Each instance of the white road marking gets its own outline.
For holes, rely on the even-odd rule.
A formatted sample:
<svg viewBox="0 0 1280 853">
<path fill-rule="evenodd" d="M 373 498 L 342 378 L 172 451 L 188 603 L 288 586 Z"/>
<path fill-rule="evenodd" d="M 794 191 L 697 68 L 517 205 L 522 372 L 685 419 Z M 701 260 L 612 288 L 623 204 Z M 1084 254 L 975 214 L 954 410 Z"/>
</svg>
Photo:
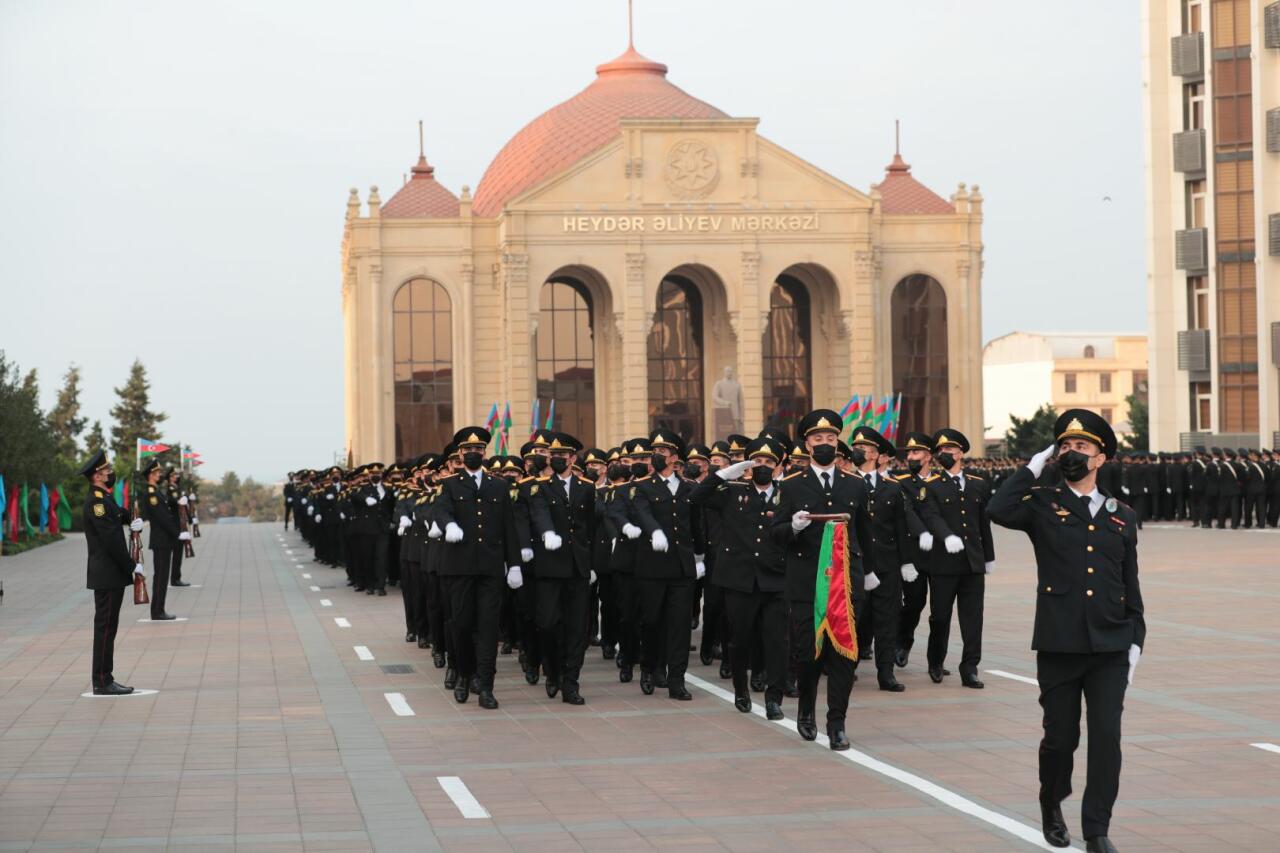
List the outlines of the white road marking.
<svg viewBox="0 0 1280 853">
<path fill-rule="evenodd" d="M 1034 678 L 1016 674 L 1001 670 L 995 669 L 987 669 L 986 673 L 1018 681 L 1038 687 L 1038 681 Z"/>
<path fill-rule="evenodd" d="M 353 647 L 358 659 L 365 661 L 373 661 L 375 658 L 367 646 L 358 645 Z"/>
<path fill-rule="evenodd" d="M 1258 749 L 1275 753 L 1280 754 L 1280 746 L 1270 743 L 1252 743 L 1251 746 Z"/>
<path fill-rule="evenodd" d="M 1044 841 L 1041 830 L 988 808 L 924 778 L 852 748 L 835 754 L 857 765 L 903 784 L 944 805 L 982 821 L 1015 837 L 1039 849 L 1056 850 Z M 687 682 L 729 703 L 734 701 L 734 694 L 696 676 L 686 674 L 685 678 Z M 785 717 L 771 723 L 795 735 L 796 721 Z M 829 750 L 829 740 L 825 734 L 819 733 L 816 742 Z M 752 712 L 757 716 L 765 718 L 764 709 L 757 703 Z"/>
<path fill-rule="evenodd" d="M 332 607 L 332 602 L 328 599 L 320 599 L 320 603 L 322 607 Z"/>
<path fill-rule="evenodd" d="M 286 549 L 286 554 L 291 555 L 293 554 L 292 550 L 287 548 Z"/>
<path fill-rule="evenodd" d="M 310 591 L 314 592 L 318 592 L 320 591 L 320 587 L 316 585 L 310 585 L 309 587 Z"/>
<path fill-rule="evenodd" d="M 346 618 L 342 617 L 335 617 L 335 620 L 334 620 L 338 627 L 345 628 L 350 628 L 351 624 Z"/>
<path fill-rule="evenodd" d="M 415 716 L 415 713 L 406 700 L 403 694 L 397 692 L 395 693 L 384 693 L 384 697 L 394 712 L 398 716 Z"/>
<path fill-rule="evenodd" d="M 459 777 L 453 776 L 436 777 L 441 787 L 466 819 L 490 819 L 490 814 L 478 801 Z"/>
<path fill-rule="evenodd" d="M 149 689 L 135 688 L 132 693 L 115 695 L 105 694 L 95 694 L 92 692 L 81 693 L 81 698 L 102 699 L 122 699 L 131 697 L 153 695 L 157 693 L 158 689 Z"/>
<path fill-rule="evenodd" d="M 301 578 L 309 580 L 312 578 L 312 575 L 308 573 L 303 573 Z"/>
</svg>

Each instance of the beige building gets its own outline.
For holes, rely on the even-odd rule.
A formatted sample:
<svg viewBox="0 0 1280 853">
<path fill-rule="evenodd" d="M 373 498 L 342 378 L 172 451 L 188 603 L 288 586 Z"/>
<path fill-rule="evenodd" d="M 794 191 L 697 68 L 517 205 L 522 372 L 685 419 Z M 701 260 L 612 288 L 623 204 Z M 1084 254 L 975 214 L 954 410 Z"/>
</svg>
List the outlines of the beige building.
<svg viewBox="0 0 1280 853">
<path fill-rule="evenodd" d="M 948 423 L 976 437 L 982 426 L 981 328 L 982 198 L 975 185 L 942 198 L 918 182 L 896 153 L 881 182 L 862 191 L 759 136 L 757 118 L 732 117 L 671 84 L 666 67 L 630 49 L 599 68 L 587 88 L 536 118 L 500 149 L 473 193 L 448 191 L 422 155 L 405 184 L 383 203 L 375 186 L 363 202 L 353 188 L 348 202 L 342 247 L 347 439 L 354 461 L 400 458 L 442 447 L 456 428 L 483 421 L 493 403 L 510 404 L 517 438 L 526 438 L 535 399 L 544 418 L 554 398 L 557 427 L 603 447 L 662 425 L 698 442 L 771 423 L 787 427 L 813 405 L 841 407 L 852 393 L 903 392 L 903 426 L 933 429 Z"/>
<path fill-rule="evenodd" d="M 1280 444 L 1280 103 L 1280 2 L 1269 0 L 1143 0 L 1143 16 L 1148 244 L 1148 294 L 1151 371 L 1151 436 L 1153 449 L 1186 449 L 1195 445 L 1251 446 Z"/>
<path fill-rule="evenodd" d="M 1011 425 L 1010 415 L 1025 419 L 1046 403 L 1059 412 L 1081 406 L 1098 412 L 1122 435 L 1131 433 L 1128 395 L 1146 401 L 1148 393 L 1147 335 L 1140 333 L 1104 334 L 1052 332 L 1016 332 L 991 340 L 983 350 L 983 371 L 985 440 L 1000 442 Z"/>
</svg>

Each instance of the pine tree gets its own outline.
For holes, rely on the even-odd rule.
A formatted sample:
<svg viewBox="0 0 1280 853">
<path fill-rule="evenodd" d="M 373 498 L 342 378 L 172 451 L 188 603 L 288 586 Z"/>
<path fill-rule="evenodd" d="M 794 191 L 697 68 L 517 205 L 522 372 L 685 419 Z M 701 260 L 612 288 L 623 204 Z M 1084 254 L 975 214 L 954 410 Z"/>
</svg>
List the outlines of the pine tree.
<svg viewBox="0 0 1280 853">
<path fill-rule="evenodd" d="M 106 448 L 107 444 L 100 420 L 95 420 L 90 428 L 85 440 L 85 447 L 86 455 L 90 455 L 99 449 Z"/>
<path fill-rule="evenodd" d="M 1006 451 L 1012 457 L 1026 458 L 1033 455 L 1054 442 L 1053 427 L 1058 416 L 1056 410 L 1050 404 L 1044 404 L 1037 409 L 1035 413 L 1025 419 L 1010 414 L 1011 427 L 1005 433 Z"/>
<path fill-rule="evenodd" d="M 159 425 L 168 417 L 163 413 L 150 410 L 149 387 L 145 367 L 136 359 L 131 368 L 129 377 L 123 387 L 113 389 L 120 400 L 109 412 L 115 421 L 111 428 L 111 446 L 117 465 L 126 464 L 132 470 L 137 438 L 160 440 Z"/>
<path fill-rule="evenodd" d="M 73 463 L 80 455 L 78 437 L 84 431 L 88 418 L 80 416 L 80 372 L 78 366 L 71 364 L 64 377 L 64 384 L 58 395 L 56 404 L 48 414 L 49 425 L 60 457 L 68 463 Z"/>
<path fill-rule="evenodd" d="M 38 405 L 38 386 L 36 370 L 31 370 L 19 382 L 20 371 L 17 364 L 7 359 L 0 349 L 0 471 L 5 477 L 7 486 L 19 485 L 24 482 L 37 483 L 53 475 L 55 450 L 46 420 Z"/>
</svg>

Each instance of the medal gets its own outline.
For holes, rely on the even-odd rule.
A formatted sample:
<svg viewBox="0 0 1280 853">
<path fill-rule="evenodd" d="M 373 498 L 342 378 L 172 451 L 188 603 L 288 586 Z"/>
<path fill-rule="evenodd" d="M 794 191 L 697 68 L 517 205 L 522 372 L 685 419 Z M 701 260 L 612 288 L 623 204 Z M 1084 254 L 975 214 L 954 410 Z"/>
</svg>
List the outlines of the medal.
<svg viewBox="0 0 1280 853">
<path fill-rule="evenodd" d="M 1113 497 L 1107 499 L 1104 505 L 1105 510 L 1110 513 L 1116 512 L 1118 505 L 1118 501 Z"/>
</svg>

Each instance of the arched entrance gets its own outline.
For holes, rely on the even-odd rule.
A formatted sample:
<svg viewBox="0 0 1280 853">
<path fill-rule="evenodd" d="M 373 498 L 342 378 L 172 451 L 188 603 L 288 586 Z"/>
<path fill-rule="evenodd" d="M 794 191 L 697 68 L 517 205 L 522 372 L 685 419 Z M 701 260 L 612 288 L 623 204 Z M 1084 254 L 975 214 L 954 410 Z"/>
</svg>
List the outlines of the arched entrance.
<svg viewBox="0 0 1280 853">
<path fill-rule="evenodd" d="M 949 374 L 947 344 L 947 309 L 945 292 L 937 280 L 927 275 L 915 274 L 901 279 L 894 287 L 891 297 L 893 364 L 893 390 L 902 394 L 902 409 L 899 432 L 916 431 L 930 433 L 949 424 Z"/>
<path fill-rule="evenodd" d="M 595 316 L 594 299 L 586 283 L 578 277 L 567 275 L 554 275 L 541 288 L 535 350 L 536 374 L 536 393 L 545 413 L 552 400 L 555 404 L 554 428 L 571 434 L 588 446 L 594 445 L 597 425 L 595 354 Z"/>
<path fill-rule="evenodd" d="M 812 343 L 810 297 L 807 286 L 795 276 L 784 273 L 775 280 L 770 290 L 770 307 L 762 343 L 762 366 L 764 427 L 780 429 L 791 434 L 799 418 L 812 408 Z"/>
<path fill-rule="evenodd" d="M 404 459 L 444 447 L 451 439 L 454 431 L 453 394 L 452 307 L 450 297 L 442 285 L 429 279 L 417 278 L 406 282 L 397 289 L 393 301 L 394 400 L 395 412 L 395 458 Z"/>
<path fill-rule="evenodd" d="M 693 279 L 674 271 L 663 278 L 658 288 L 654 321 L 648 340 L 647 377 L 649 428 L 672 430 L 689 442 L 701 442 L 704 432 L 704 377 L 703 298 Z"/>
</svg>

